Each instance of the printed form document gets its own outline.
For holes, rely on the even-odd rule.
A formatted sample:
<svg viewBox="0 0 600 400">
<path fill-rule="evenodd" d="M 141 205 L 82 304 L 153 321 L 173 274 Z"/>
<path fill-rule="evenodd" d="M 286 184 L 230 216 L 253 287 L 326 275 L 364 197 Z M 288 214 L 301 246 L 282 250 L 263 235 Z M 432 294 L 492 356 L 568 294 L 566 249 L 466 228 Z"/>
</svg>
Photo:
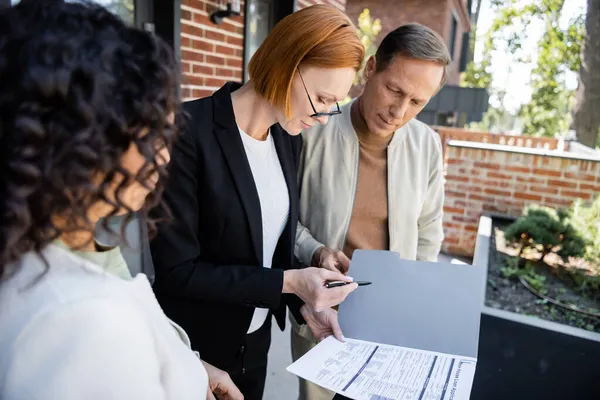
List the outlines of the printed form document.
<svg viewBox="0 0 600 400">
<path fill-rule="evenodd" d="M 476 367 L 480 314 L 484 299 L 485 271 L 474 266 L 402 260 L 395 252 L 361 250 L 354 253 L 349 274 L 357 280 L 371 281 L 372 285 L 357 288 L 340 307 L 339 314 L 340 324 L 347 340 L 343 343 L 332 337 L 327 338 L 289 367 L 288 371 L 318 385 L 355 400 L 469 400 Z"/>
</svg>

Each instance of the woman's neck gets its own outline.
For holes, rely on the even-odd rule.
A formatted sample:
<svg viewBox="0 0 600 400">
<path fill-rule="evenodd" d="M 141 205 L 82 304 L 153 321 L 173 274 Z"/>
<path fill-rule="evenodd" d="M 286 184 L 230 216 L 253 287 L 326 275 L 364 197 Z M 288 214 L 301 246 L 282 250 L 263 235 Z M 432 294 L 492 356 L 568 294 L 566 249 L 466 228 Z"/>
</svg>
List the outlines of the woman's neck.
<svg viewBox="0 0 600 400">
<path fill-rule="evenodd" d="M 95 237 L 93 229 L 90 231 L 82 229 L 76 231 L 63 233 L 57 238 L 67 246 L 72 249 L 80 251 L 93 252 L 98 251 L 95 245 L 94 237 Z M 63 229 L 67 224 L 63 218 L 56 217 L 52 219 L 54 224 L 58 229 Z M 88 217 L 92 227 L 94 227 L 101 218 L 94 218 Z M 81 226 L 85 226 L 87 224 L 81 224 Z"/>
<path fill-rule="evenodd" d="M 99 250 L 95 247 L 94 235 L 92 232 L 84 231 L 76 231 L 78 232 L 63 233 L 59 238 L 65 245 L 72 249 L 80 251 L 89 252 L 94 252 Z"/>
<path fill-rule="evenodd" d="M 274 112 L 274 108 L 261 96 L 255 91 L 250 81 L 231 94 L 235 119 L 237 124 L 240 129 L 250 136 L 258 140 L 266 140 L 269 128 L 277 122 Z"/>
</svg>

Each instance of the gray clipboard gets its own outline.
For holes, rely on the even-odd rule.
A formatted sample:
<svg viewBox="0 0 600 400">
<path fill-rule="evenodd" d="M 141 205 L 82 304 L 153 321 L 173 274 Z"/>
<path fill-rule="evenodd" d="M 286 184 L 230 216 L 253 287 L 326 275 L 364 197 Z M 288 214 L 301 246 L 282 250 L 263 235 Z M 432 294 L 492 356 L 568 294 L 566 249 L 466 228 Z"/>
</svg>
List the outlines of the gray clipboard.
<svg viewBox="0 0 600 400">
<path fill-rule="evenodd" d="M 481 308 L 483 303 L 485 286 L 485 271 L 480 267 L 442 263 L 411 261 L 402 259 L 398 253 L 386 251 L 356 250 L 353 255 L 349 273 L 355 280 L 370 281 L 373 285 L 358 287 L 339 307 L 339 319 L 344 335 L 351 338 L 476 358 L 477 354 Z"/>
</svg>

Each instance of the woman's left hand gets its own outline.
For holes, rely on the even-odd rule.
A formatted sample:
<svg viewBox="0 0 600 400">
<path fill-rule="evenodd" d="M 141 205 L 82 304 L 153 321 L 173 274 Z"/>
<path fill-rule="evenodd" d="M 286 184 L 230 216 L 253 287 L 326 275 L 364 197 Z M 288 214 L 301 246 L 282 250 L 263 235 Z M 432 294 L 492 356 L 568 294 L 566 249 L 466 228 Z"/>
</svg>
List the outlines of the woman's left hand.
<svg viewBox="0 0 600 400">
<path fill-rule="evenodd" d="M 209 380 L 209 387 L 208 400 L 214 400 L 216 395 L 219 400 L 243 400 L 244 396 L 233 382 L 231 378 L 227 372 L 223 371 L 204 361 L 202 362 L 207 372 Z"/>
<path fill-rule="evenodd" d="M 338 314 L 336 310 L 329 308 L 319 312 L 316 311 L 305 304 L 301 307 L 300 311 L 307 324 L 316 338 L 319 342 L 333 334 L 338 341 L 345 341 L 338 319 Z"/>
</svg>

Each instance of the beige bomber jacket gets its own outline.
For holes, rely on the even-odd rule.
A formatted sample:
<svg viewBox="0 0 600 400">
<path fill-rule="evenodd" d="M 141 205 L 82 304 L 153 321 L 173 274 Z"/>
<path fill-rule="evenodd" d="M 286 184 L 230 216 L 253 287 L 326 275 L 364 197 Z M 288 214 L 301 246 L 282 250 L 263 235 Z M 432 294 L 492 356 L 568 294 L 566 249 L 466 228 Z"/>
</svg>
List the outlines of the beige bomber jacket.
<svg viewBox="0 0 600 400">
<path fill-rule="evenodd" d="M 300 217 L 296 237 L 295 254 L 305 265 L 310 265 L 314 251 L 323 245 L 337 249 L 343 249 L 352 213 L 356 190 L 359 155 L 359 142 L 350 118 L 351 103 L 342 106 L 342 114 L 331 118 L 325 126 L 318 125 L 303 133 L 304 143 L 299 167 Z M 442 224 L 444 197 L 444 179 L 441 141 L 438 134 L 422 122 L 413 119 L 395 133 L 388 147 L 388 211 L 390 242 L 390 250 L 398 252 L 402 258 L 413 260 L 436 261 L 444 237 Z"/>
</svg>

